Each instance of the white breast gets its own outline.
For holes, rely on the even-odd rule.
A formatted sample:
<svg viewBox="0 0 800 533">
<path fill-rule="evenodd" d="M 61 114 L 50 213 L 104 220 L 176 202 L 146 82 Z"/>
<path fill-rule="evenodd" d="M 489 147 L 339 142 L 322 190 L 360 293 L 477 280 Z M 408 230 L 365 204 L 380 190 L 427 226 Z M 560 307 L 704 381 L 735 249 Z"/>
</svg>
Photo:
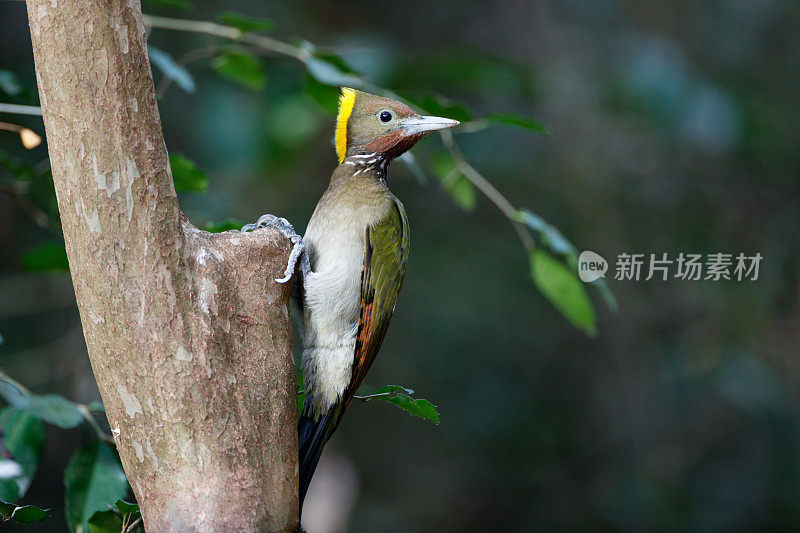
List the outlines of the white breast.
<svg viewBox="0 0 800 533">
<path fill-rule="evenodd" d="M 313 260 L 312 271 L 305 282 L 305 306 L 302 369 L 305 383 L 306 405 L 315 407 L 315 412 L 320 413 L 336 402 L 350 382 L 360 308 L 361 273 L 365 250 L 365 232 L 374 214 L 374 209 L 359 208 L 355 209 L 344 209 L 332 215 L 328 212 L 323 228 L 316 216 L 310 221 L 304 240 L 306 244 L 312 251 Z"/>
</svg>

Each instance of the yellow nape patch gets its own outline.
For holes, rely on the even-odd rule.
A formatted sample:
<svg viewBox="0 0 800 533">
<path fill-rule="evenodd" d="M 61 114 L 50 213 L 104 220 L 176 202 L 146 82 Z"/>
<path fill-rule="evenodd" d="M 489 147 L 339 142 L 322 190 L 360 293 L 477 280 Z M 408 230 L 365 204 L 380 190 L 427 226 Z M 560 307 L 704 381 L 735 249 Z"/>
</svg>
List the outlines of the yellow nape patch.
<svg viewBox="0 0 800 533">
<path fill-rule="evenodd" d="M 347 148 L 347 124 L 352 112 L 354 106 L 356 95 L 356 91 L 350 88 L 343 87 L 339 100 L 339 106 L 336 124 L 335 137 L 335 144 L 338 158 L 340 165 L 344 160 Z"/>
</svg>

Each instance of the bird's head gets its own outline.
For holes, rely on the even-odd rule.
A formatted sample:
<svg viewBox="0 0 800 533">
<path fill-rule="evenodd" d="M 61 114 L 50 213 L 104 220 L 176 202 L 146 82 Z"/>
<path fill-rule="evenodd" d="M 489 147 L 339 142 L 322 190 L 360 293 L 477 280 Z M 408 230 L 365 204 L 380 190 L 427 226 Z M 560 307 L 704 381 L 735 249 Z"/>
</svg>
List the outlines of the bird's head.
<svg viewBox="0 0 800 533">
<path fill-rule="evenodd" d="M 411 148 L 423 137 L 433 131 L 452 127 L 458 125 L 458 121 L 440 117 L 419 115 L 407 105 L 400 102 L 349 88 L 342 88 L 339 104 L 335 137 L 336 150 L 340 164 L 348 156 L 366 154 L 378 154 L 388 159 L 396 158 Z"/>
</svg>

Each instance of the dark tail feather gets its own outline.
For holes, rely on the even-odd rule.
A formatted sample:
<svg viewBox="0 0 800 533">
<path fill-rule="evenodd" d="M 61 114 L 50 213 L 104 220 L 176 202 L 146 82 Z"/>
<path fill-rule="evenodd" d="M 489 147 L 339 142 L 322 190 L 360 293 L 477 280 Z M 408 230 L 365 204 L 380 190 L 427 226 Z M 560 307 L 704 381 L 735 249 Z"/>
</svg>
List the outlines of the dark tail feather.
<svg viewBox="0 0 800 533">
<path fill-rule="evenodd" d="M 302 513 L 303 502 L 315 470 L 319 461 L 325 443 L 335 427 L 328 430 L 329 426 L 335 422 L 333 412 L 335 408 L 331 408 L 317 421 L 303 414 L 298 421 L 299 463 L 300 489 L 299 488 L 300 509 Z"/>
</svg>

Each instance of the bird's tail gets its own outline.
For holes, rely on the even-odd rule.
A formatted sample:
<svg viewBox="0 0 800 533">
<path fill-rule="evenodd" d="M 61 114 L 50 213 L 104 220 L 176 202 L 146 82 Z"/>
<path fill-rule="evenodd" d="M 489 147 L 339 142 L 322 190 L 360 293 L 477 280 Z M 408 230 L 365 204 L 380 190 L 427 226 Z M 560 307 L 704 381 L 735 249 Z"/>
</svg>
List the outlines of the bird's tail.
<svg viewBox="0 0 800 533">
<path fill-rule="evenodd" d="M 322 417 L 317 420 L 305 414 L 301 415 L 298 421 L 299 463 L 300 486 L 299 490 L 300 510 L 302 511 L 303 502 L 315 470 L 319 461 L 324 446 L 330 436 L 338 425 L 340 405 L 332 406 Z"/>
</svg>

